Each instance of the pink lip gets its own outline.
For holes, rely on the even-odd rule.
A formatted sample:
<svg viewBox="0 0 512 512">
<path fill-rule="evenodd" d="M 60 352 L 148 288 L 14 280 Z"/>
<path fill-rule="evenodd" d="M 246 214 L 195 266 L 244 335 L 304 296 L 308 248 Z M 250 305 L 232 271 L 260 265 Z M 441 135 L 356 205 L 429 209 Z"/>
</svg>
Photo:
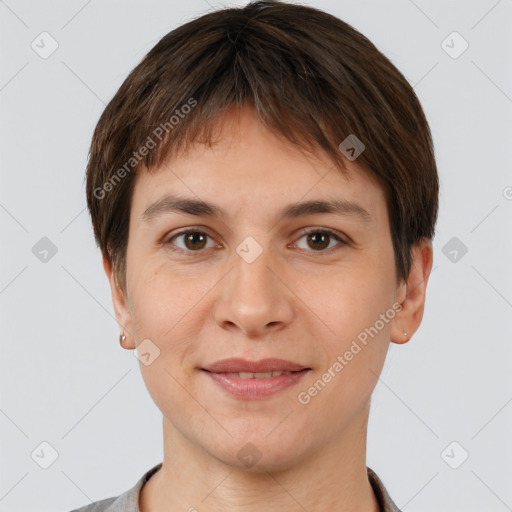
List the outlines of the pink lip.
<svg viewBox="0 0 512 512">
<path fill-rule="evenodd" d="M 238 358 L 232 358 L 219 361 L 201 370 L 225 391 L 237 398 L 246 399 L 260 399 L 265 398 L 296 384 L 310 369 L 299 364 L 280 359 L 266 359 L 258 361 L 250 361 Z M 240 372 L 262 373 L 271 371 L 285 371 L 294 373 L 264 378 L 252 378 L 244 379 L 232 374 Z"/>
</svg>

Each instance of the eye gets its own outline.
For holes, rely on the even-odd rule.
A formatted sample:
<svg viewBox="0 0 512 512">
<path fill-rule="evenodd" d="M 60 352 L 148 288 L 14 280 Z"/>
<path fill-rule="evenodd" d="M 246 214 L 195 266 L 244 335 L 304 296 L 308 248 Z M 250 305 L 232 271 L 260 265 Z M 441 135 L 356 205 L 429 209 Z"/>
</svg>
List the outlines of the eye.
<svg viewBox="0 0 512 512">
<path fill-rule="evenodd" d="M 208 248 L 212 248 L 206 246 L 208 238 L 212 238 L 207 233 L 196 228 L 191 227 L 175 234 L 171 237 L 164 240 L 163 244 L 171 246 L 176 245 L 178 249 L 171 247 L 171 249 L 185 252 L 199 252 L 203 249 Z M 184 246 L 181 246 L 174 244 L 173 240 L 182 238 Z"/>
<path fill-rule="evenodd" d="M 334 231 L 324 228 L 314 228 L 302 233 L 303 234 L 299 240 L 306 237 L 306 242 L 311 249 L 312 247 L 314 252 L 330 252 L 334 248 L 329 246 L 333 239 L 337 241 L 342 245 L 348 245 L 348 242 L 344 240 Z"/>
<path fill-rule="evenodd" d="M 200 252 L 204 249 L 208 249 L 217 246 L 209 234 L 195 227 L 189 227 L 167 238 L 163 241 L 163 245 L 168 246 L 171 250 L 181 252 Z M 336 245 L 332 246 L 330 242 L 337 241 L 339 245 L 349 245 L 349 242 L 345 241 L 337 232 L 326 228 L 314 228 L 304 231 L 299 239 L 306 238 L 306 242 L 313 252 L 326 252 L 330 253 L 332 249 L 336 249 Z M 183 244 L 181 246 L 173 241 L 181 239 Z M 208 246 L 208 238 L 212 239 L 212 243 Z M 304 250 L 304 247 L 298 247 Z"/>
</svg>

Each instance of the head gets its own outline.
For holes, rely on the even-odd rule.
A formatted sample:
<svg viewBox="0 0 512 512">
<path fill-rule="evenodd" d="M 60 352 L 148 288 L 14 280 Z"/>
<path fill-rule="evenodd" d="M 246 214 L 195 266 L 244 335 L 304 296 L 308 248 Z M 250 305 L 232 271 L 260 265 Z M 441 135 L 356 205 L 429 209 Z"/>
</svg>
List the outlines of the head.
<svg viewBox="0 0 512 512">
<path fill-rule="evenodd" d="M 339 19 L 312 7 L 269 1 L 211 12 L 166 34 L 128 76 L 103 113 L 94 132 L 87 171 L 87 202 L 111 287 L 116 316 L 131 349 L 148 340 L 158 357 L 140 368 L 151 395 L 171 427 L 193 445 L 230 464 L 241 464 L 236 452 L 249 440 L 260 449 L 269 464 L 290 464 L 325 447 L 353 423 L 363 418 L 390 342 L 405 343 L 421 323 L 428 276 L 432 265 L 432 242 L 438 209 L 438 179 L 430 130 L 417 97 L 401 73 L 367 38 Z M 308 369 L 300 383 L 263 400 L 242 400 L 230 396 L 209 380 L 204 368 L 227 356 L 256 360 L 273 357 L 295 361 Z M 268 436 L 290 409 L 294 417 Z M 207 415 L 199 404 L 209 404 Z"/>
</svg>

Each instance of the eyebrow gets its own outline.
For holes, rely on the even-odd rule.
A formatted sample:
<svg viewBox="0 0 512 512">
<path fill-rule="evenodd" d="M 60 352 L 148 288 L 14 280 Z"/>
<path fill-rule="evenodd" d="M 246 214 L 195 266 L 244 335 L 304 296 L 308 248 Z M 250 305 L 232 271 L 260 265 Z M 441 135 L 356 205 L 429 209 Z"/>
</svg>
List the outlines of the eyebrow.
<svg viewBox="0 0 512 512">
<path fill-rule="evenodd" d="M 277 220 L 297 218 L 304 216 L 324 213 L 348 216 L 354 216 L 367 223 L 372 221 L 371 214 L 362 206 L 357 202 L 341 199 L 331 199 L 327 200 L 313 200 L 289 204 L 277 212 Z M 142 214 L 142 220 L 149 223 L 155 218 L 167 213 L 181 213 L 191 215 L 217 217 L 223 219 L 227 217 L 226 212 L 219 206 L 205 201 L 191 198 L 186 198 L 173 195 L 166 195 L 149 206 Z"/>
</svg>

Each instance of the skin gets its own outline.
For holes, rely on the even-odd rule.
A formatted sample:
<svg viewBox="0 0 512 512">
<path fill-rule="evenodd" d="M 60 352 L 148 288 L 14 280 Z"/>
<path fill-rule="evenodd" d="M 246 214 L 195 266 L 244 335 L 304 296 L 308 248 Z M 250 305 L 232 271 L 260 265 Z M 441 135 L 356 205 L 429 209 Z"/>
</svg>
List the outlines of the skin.
<svg viewBox="0 0 512 512">
<path fill-rule="evenodd" d="M 322 155 L 311 156 L 266 130 L 250 107 L 244 107 L 237 116 L 229 112 L 219 125 L 219 139 L 213 147 L 195 143 L 188 152 L 172 157 L 160 170 L 138 173 L 132 202 L 127 253 L 126 293 L 119 288 L 108 259 L 102 261 L 110 282 L 116 318 L 127 336 L 124 347 L 132 349 L 147 338 L 159 348 L 160 354 L 150 365 L 139 364 L 150 395 L 163 414 L 164 452 L 163 466 L 141 490 L 141 512 L 160 512 L 172 510 L 260 511 L 263 503 L 267 512 L 336 510 L 342 512 L 377 512 L 379 508 L 366 473 L 366 437 L 371 394 L 380 374 L 390 342 L 406 343 L 422 321 L 427 282 L 432 266 L 432 243 L 425 239 L 413 249 L 413 265 L 408 279 L 397 285 L 388 214 L 382 189 L 355 161 L 348 162 L 349 180 Z M 225 357 L 242 357 L 253 361 L 276 356 L 313 368 L 298 384 L 262 400 L 238 400 L 220 389 L 200 368 Z M 299 403 L 298 394 L 313 385 L 351 345 L 356 337 L 396 303 L 402 308 L 307 405 Z M 337 197 L 356 201 L 372 215 L 368 224 L 354 215 L 316 214 L 276 222 L 275 213 L 290 202 Z M 141 216 L 149 205 L 168 193 L 214 202 L 226 210 L 225 218 L 166 213 L 145 223 Z M 252 236 L 264 250 L 256 260 L 248 264 L 235 250 L 247 236 Z M 331 236 L 325 246 L 301 233 L 302 228 L 330 228 L 350 243 L 344 245 Z M 250 441 L 262 455 L 257 464 L 248 469 L 236 455 Z M 172 238 L 173 234 L 190 225 L 209 236 L 204 243 L 187 244 L 185 236 Z"/>
</svg>

